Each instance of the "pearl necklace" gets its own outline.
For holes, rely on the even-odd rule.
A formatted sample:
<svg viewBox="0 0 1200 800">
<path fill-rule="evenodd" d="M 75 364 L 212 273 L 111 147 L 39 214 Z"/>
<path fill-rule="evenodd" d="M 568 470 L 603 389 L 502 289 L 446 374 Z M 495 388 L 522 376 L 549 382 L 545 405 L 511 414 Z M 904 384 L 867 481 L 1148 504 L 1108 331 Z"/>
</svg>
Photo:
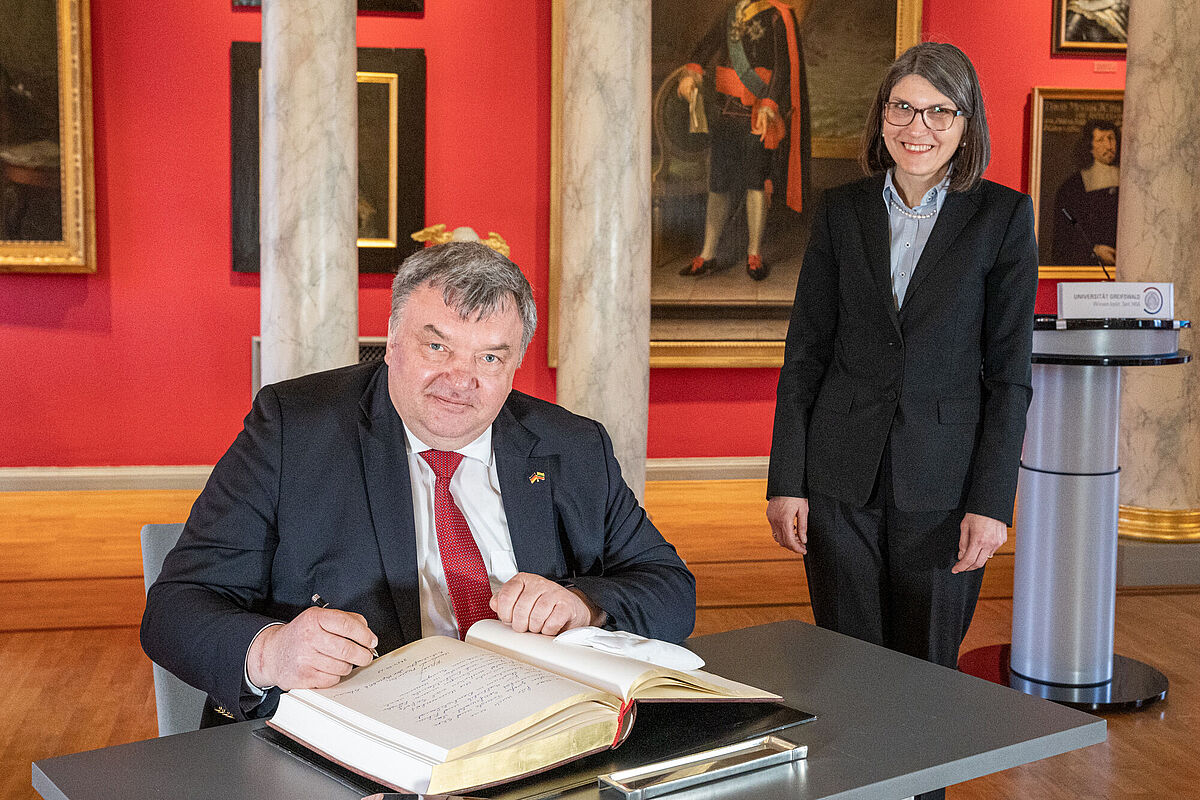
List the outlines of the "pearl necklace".
<svg viewBox="0 0 1200 800">
<path fill-rule="evenodd" d="M 933 211 L 923 214 L 919 214 L 912 211 L 896 201 L 894 198 L 891 198 L 891 205 L 903 215 L 911 219 L 922 220 L 929 219 L 935 216 L 937 212 L 935 207 Z"/>
</svg>

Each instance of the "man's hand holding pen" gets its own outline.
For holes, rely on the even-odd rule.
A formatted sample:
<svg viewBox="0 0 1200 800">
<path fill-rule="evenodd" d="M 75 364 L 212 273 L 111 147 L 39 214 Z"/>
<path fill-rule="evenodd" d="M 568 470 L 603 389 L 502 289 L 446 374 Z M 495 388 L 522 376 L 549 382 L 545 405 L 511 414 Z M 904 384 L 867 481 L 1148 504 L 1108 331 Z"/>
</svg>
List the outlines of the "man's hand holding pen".
<svg viewBox="0 0 1200 800">
<path fill-rule="evenodd" d="M 247 654 L 246 675 L 255 687 L 278 687 L 283 690 L 325 688 L 334 686 L 355 667 L 368 665 L 378 654 L 375 649 L 379 641 L 362 615 L 334 609 L 319 594 L 313 594 L 312 605 L 288 623 L 272 625 L 260 631 L 251 644 Z M 568 629 L 588 625 L 603 625 L 607 616 L 578 589 L 565 587 L 536 575 L 520 573 L 506 583 L 491 600 L 491 606 L 501 621 L 518 632 L 529 631 L 552 635 Z"/>
<path fill-rule="evenodd" d="M 325 688 L 335 685 L 356 666 L 365 666 L 371 662 L 378 639 L 362 615 L 326 607 L 310 607 L 288 623 L 269 627 L 261 631 L 251 644 L 247 657 L 247 675 L 253 684 L 260 687 L 276 686 L 285 690 L 301 688 Z"/>
</svg>

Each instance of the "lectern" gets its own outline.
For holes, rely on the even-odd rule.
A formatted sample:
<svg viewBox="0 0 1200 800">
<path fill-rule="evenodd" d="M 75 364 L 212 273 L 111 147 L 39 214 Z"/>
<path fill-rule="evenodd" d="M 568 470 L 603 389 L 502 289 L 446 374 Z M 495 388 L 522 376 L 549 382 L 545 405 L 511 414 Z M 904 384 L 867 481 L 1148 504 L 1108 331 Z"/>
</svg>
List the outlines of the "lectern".
<svg viewBox="0 0 1200 800">
<path fill-rule="evenodd" d="M 1018 484 L 1013 600 L 1012 643 L 973 650 L 960 659 L 961 670 L 1060 703 L 1087 710 L 1136 708 L 1167 696 L 1167 678 L 1153 666 L 1113 653 L 1115 607 L 1119 463 L 1118 446 L 1121 368 L 1187 363 L 1192 356 L 1178 347 L 1178 331 L 1191 325 L 1185 320 L 1137 319 L 1067 319 L 1036 317 L 1033 341 L 1033 398 L 1029 411 Z"/>
</svg>

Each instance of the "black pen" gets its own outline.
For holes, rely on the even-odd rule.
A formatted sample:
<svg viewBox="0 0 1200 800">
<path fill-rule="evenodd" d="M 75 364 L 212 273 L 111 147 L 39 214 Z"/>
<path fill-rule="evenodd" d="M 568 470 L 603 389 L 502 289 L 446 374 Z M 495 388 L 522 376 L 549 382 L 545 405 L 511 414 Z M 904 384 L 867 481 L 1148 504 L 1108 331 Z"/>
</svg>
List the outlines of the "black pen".
<svg viewBox="0 0 1200 800">
<path fill-rule="evenodd" d="M 319 593 L 314 593 L 311 598 L 311 602 L 313 606 L 321 608 L 329 608 L 330 606 L 329 602 L 323 599 Z M 378 658 L 379 655 L 376 649 L 372 647 L 373 648 L 369 648 L 371 653 L 374 658 Z"/>
</svg>

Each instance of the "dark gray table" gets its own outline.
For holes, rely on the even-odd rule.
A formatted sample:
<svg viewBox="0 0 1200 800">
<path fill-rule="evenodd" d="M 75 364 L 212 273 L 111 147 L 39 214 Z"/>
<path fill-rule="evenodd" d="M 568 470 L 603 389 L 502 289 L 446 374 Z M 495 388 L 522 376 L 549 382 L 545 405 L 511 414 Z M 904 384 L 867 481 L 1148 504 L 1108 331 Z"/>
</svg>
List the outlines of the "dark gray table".
<svg viewBox="0 0 1200 800">
<path fill-rule="evenodd" d="M 808 759 L 673 795 L 678 800 L 706 798 L 899 799 L 1104 741 L 1106 721 L 1011 689 L 795 621 L 787 621 L 698 638 L 689 645 L 706 659 L 708 670 L 781 693 L 792 706 L 817 714 L 816 720 L 796 728 L 792 737 L 809 746 Z M 249 722 L 42 760 L 32 764 L 33 787 L 47 800 L 135 800 L 151 798 L 290 800 L 303 797 L 354 800 L 360 796 L 250 734 L 261 722 Z M 596 787 L 590 786 L 563 794 L 571 800 L 597 797 Z"/>
</svg>

